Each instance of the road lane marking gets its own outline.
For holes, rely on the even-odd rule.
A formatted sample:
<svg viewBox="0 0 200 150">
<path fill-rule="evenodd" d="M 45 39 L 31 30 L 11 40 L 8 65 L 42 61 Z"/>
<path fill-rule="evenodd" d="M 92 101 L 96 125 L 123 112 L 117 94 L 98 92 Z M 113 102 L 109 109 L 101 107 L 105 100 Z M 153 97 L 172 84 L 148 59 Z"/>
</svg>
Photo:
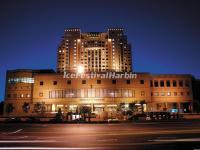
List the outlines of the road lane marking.
<svg viewBox="0 0 200 150">
<path fill-rule="evenodd" d="M 78 148 L 72 147 L 66 147 L 68 148 L 60 147 L 0 147 L 1 150 L 31 150 L 35 149 L 40 150 L 76 150 L 91 149 L 98 149 L 100 148 L 96 148 L 84 147 L 76 147 Z"/>
<path fill-rule="evenodd" d="M 158 137 L 158 139 L 174 139 L 178 137 L 176 137 Z"/>
<path fill-rule="evenodd" d="M 117 142 L 119 140 L 117 139 L 100 139 L 95 141 L 102 142 Z"/>
<path fill-rule="evenodd" d="M 56 142 L 56 140 L 0 140 L 0 143 L 43 143 Z"/>
<path fill-rule="evenodd" d="M 20 132 L 24 129 L 18 129 L 18 130 L 11 132 L 4 132 L 0 134 L 6 135 L 15 134 Z"/>
<path fill-rule="evenodd" d="M 200 133 L 200 129 L 189 129 L 191 130 L 187 129 L 189 130 L 166 130 L 150 131 L 137 131 L 129 132 L 131 131 L 120 132 L 122 133 L 118 132 L 114 133 L 115 132 L 100 132 L 94 133 L 96 132 L 91 133 L 93 132 L 87 134 L 83 133 L 67 133 L 67 135 L 76 136 L 76 135 L 79 136 L 99 136 L 103 135 L 107 136 L 124 135 L 136 135 L 153 134 L 173 134 L 171 133 L 175 134 L 192 133 Z M 58 133 L 57 134 L 59 133 L 57 132 L 24 132 L 22 133 L 35 134 L 49 134 L 56 133 L 54 134 Z M 60 135 L 66 135 L 62 133 L 63 134 L 59 134 Z"/>
<path fill-rule="evenodd" d="M 17 130 L 13 132 L 9 133 L 11 134 L 14 134 L 22 131 L 24 129 L 21 129 Z"/>
<path fill-rule="evenodd" d="M 183 138 L 181 139 L 160 139 L 150 140 L 148 141 L 161 142 L 200 142 L 200 138 L 184 138 L 186 139 Z"/>
</svg>

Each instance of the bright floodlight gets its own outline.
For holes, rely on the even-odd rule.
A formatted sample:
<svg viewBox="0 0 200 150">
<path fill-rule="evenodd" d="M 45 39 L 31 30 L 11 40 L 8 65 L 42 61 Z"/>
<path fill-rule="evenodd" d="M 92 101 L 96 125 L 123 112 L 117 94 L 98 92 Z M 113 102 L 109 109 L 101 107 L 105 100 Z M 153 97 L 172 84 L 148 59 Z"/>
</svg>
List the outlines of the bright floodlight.
<svg viewBox="0 0 200 150">
<path fill-rule="evenodd" d="M 77 70 L 78 74 L 80 74 L 84 73 L 84 69 L 83 66 L 79 65 Z"/>
</svg>

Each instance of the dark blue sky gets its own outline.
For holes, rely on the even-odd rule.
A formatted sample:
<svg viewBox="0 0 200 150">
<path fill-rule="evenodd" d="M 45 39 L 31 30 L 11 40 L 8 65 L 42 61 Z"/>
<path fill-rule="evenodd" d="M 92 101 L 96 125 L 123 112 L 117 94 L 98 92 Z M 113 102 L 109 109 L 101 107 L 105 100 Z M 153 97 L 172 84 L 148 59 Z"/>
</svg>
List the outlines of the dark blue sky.
<svg viewBox="0 0 200 150">
<path fill-rule="evenodd" d="M 124 27 L 129 41 L 132 45 L 134 70 L 138 72 L 165 73 L 188 73 L 200 78 L 200 28 L 200 5 L 198 0 L 146 0 L 70 0 L 11 0 L 1 0 L 0 3 L 0 87 L 0 100 L 3 100 L 4 94 L 5 76 L 6 70 L 11 69 L 29 68 L 34 69 L 56 68 L 56 50 L 65 27 L 80 27 L 83 32 L 92 31 L 106 31 L 108 27 Z"/>
</svg>

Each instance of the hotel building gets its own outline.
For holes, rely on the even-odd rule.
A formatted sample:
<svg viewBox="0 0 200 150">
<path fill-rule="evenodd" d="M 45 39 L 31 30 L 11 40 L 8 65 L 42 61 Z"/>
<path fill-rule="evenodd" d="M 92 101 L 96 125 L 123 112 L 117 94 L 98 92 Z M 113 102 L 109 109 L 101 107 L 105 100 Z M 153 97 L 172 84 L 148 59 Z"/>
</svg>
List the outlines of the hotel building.
<svg viewBox="0 0 200 150">
<path fill-rule="evenodd" d="M 47 115 L 57 112 L 59 108 L 65 113 L 71 112 L 75 114 L 79 113 L 81 105 L 90 107 L 92 112 L 102 119 L 106 119 L 110 117 L 120 117 L 120 109 L 127 110 L 134 104 L 137 112 L 146 111 L 177 111 L 181 113 L 186 113 L 193 112 L 194 106 L 199 97 L 199 88 L 194 88 L 194 85 L 199 85 L 191 74 L 152 74 L 144 72 L 133 72 L 132 67 L 132 62 L 131 47 L 122 28 L 109 28 L 107 32 L 95 32 L 81 33 L 80 29 L 75 28 L 65 29 L 64 35 L 58 48 L 57 55 L 57 73 L 53 70 L 8 70 L 6 78 L 5 101 L 4 116 L 22 116 Z M 134 79 L 130 76 L 119 78 L 112 77 L 125 73 L 134 75 Z M 95 77 L 82 77 L 81 74 L 95 74 Z M 78 72 L 78 76 L 65 76 L 69 74 L 71 75 Z M 102 75 L 111 73 L 112 76 L 102 77 Z M 197 99 L 192 98 L 196 90 Z M 200 107 L 195 107 L 196 112 Z"/>
<path fill-rule="evenodd" d="M 128 72 L 132 71 L 131 65 L 132 61 L 131 48 L 130 44 L 127 41 L 127 37 L 124 33 L 122 28 L 109 28 L 107 32 L 93 32 L 81 33 L 81 30 L 77 28 L 72 28 L 70 29 L 66 29 L 63 36 L 62 40 L 58 49 L 57 72 L 62 72 L 66 71 L 69 72 L 76 71 L 80 65 L 83 67 L 86 72 L 104 72 L 109 71 L 124 72 Z"/>
</svg>

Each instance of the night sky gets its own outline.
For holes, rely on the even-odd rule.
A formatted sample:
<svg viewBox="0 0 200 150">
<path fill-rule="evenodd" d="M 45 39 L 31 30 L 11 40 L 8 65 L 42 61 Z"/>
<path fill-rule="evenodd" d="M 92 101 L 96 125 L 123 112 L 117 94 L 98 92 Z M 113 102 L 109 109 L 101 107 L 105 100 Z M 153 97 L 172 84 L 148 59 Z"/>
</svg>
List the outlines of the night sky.
<svg viewBox="0 0 200 150">
<path fill-rule="evenodd" d="M 132 44 L 134 71 L 139 72 L 164 73 L 184 73 L 191 74 L 198 78 L 200 78 L 200 16 L 200 3 L 196 0 L 144 0 L 62 0 L 5 0 L 1 0 L 0 3 L 0 100 L 4 100 L 4 91 L 6 70 L 11 69 L 45 69 L 49 68 L 56 69 L 56 53 L 58 45 L 65 28 L 70 27 L 80 27 L 82 32 L 97 31 L 103 32 L 107 31 L 107 27 L 123 27 L 130 43 Z"/>
</svg>

